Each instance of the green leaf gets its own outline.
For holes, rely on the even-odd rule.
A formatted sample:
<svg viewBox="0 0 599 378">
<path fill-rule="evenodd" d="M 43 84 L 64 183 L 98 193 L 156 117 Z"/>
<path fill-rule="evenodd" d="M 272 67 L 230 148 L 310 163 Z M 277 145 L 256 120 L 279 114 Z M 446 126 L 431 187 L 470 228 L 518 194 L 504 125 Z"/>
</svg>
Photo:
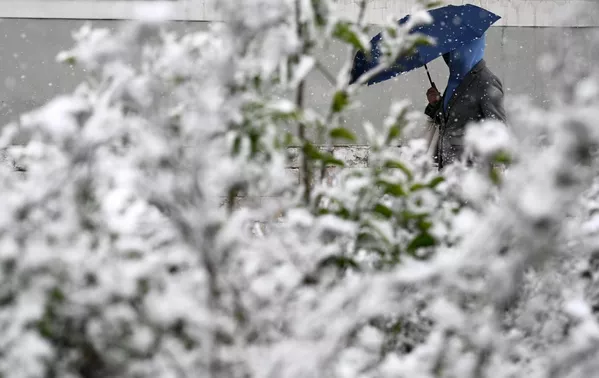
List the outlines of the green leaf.
<svg viewBox="0 0 599 378">
<path fill-rule="evenodd" d="M 336 158 L 331 154 L 326 152 L 322 152 L 309 142 L 304 145 L 304 152 L 308 157 L 309 159 L 314 160 L 322 161 L 324 165 L 331 166 L 337 166 L 344 167 L 344 162 Z"/>
<path fill-rule="evenodd" d="M 385 189 L 385 194 L 388 194 L 397 197 L 405 196 L 405 192 L 400 184 L 389 184 Z"/>
<path fill-rule="evenodd" d="M 494 156 L 493 162 L 497 164 L 510 164 L 512 161 L 512 157 L 507 153 L 503 151 L 499 152 Z"/>
<path fill-rule="evenodd" d="M 426 7 L 427 9 L 431 9 L 439 7 L 444 4 L 443 3 L 442 1 L 430 1 L 426 3 Z"/>
<path fill-rule="evenodd" d="M 402 320 L 397 320 L 397 321 L 388 326 L 387 330 L 392 334 L 397 335 L 402 331 L 403 327 L 403 325 Z"/>
<path fill-rule="evenodd" d="M 352 30 L 352 24 L 347 22 L 338 22 L 335 26 L 332 34 L 334 38 L 338 39 L 352 45 L 355 48 L 359 50 L 363 50 L 363 51 L 367 50 L 365 46 L 363 46 L 357 33 L 355 30 Z"/>
<path fill-rule="evenodd" d="M 309 159 L 315 160 L 319 160 L 320 158 L 320 151 L 312 144 L 308 142 L 304 144 L 303 151 Z"/>
<path fill-rule="evenodd" d="M 345 128 L 341 127 L 337 128 L 335 128 L 330 131 L 330 137 L 334 139 L 342 139 L 354 142 L 357 140 L 356 136 L 349 130 Z"/>
<path fill-rule="evenodd" d="M 283 145 L 286 147 L 293 145 L 294 141 L 294 136 L 292 133 L 288 132 L 286 132 L 283 139 Z"/>
<path fill-rule="evenodd" d="M 337 91 L 334 95 L 332 105 L 332 112 L 334 113 L 338 113 L 345 109 L 349 103 L 349 94 L 345 91 Z"/>
<path fill-rule="evenodd" d="M 403 188 L 401 184 L 394 183 L 390 183 L 386 181 L 382 180 L 378 180 L 376 185 L 379 185 L 383 187 L 384 194 L 386 194 L 390 195 L 394 197 L 401 197 L 406 195 L 406 193 Z"/>
<path fill-rule="evenodd" d="M 406 220 L 420 220 L 427 217 L 429 215 L 426 213 L 416 213 L 409 211 L 405 210 L 401 213 L 401 217 Z"/>
<path fill-rule="evenodd" d="M 493 184 L 498 185 L 502 184 L 501 183 L 501 172 L 499 168 L 497 167 L 491 167 L 489 170 L 489 177 Z"/>
<path fill-rule="evenodd" d="M 416 183 L 410 187 L 410 191 L 413 192 L 415 192 L 425 188 L 426 186 L 421 183 Z"/>
<path fill-rule="evenodd" d="M 395 125 L 390 128 L 387 136 L 386 143 L 387 144 L 391 143 L 394 139 L 398 138 L 401 134 L 401 130 L 399 126 L 400 125 Z"/>
<path fill-rule="evenodd" d="M 55 287 L 50 293 L 50 297 L 52 301 L 57 302 L 59 303 L 64 301 L 65 300 L 65 296 L 63 292 L 60 288 Z"/>
<path fill-rule="evenodd" d="M 248 131 L 248 133 L 250 144 L 250 149 L 252 156 L 254 156 L 259 153 L 261 149 L 260 146 L 260 131 L 253 129 L 252 129 Z"/>
<path fill-rule="evenodd" d="M 357 262 L 350 258 L 346 256 L 333 255 L 327 257 L 320 261 L 319 268 L 334 266 L 340 269 L 350 269 L 348 268 L 359 270 L 360 268 Z"/>
<path fill-rule="evenodd" d="M 432 189 L 433 189 L 439 185 L 441 183 L 445 181 L 445 180 L 443 177 L 439 176 L 431 180 L 427 186 Z"/>
<path fill-rule="evenodd" d="M 409 245 L 408 245 L 407 249 L 409 252 L 413 252 L 420 248 L 430 247 L 436 245 L 436 241 L 430 234 L 426 233 L 421 233 L 413 239 Z"/>
<path fill-rule="evenodd" d="M 77 62 L 76 56 L 70 55 L 69 56 L 63 59 L 62 62 L 67 64 L 70 65 L 75 65 Z"/>
<path fill-rule="evenodd" d="M 440 176 L 433 178 L 430 182 L 426 184 L 420 183 L 413 184 L 410 188 L 410 192 L 415 192 L 426 188 L 430 189 L 434 189 L 437 186 L 444 181 L 444 178 Z"/>
<path fill-rule="evenodd" d="M 174 81 L 173 79 L 175 85 L 179 85 L 182 84 L 187 81 L 187 79 L 186 77 L 177 75 L 177 76 L 174 77 Z"/>
<path fill-rule="evenodd" d="M 48 339 L 52 338 L 53 334 L 52 326 L 52 322 L 50 319 L 46 319 L 46 317 L 43 318 L 36 323 L 38 331 L 39 332 L 41 336 Z"/>
<path fill-rule="evenodd" d="M 388 207 L 384 205 L 380 204 L 376 204 L 376 205 L 373 210 L 373 212 L 383 216 L 383 217 L 387 218 L 387 219 L 392 217 L 393 215 L 393 211 Z"/>
<path fill-rule="evenodd" d="M 314 10 L 316 25 L 320 27 L 322 27 L 326 25 L 328 13 L 327 15 L 326 11 L 327 9 L 325 3 L 324 5 L 322 0 L 312 0 L 311 3 L 312 3 L 312 7 Z"/>
<path fill-rule="evenodd" d="M 333 166 L 344 167 L 345 163 L 342 161 L 336 158 L 331 154 L 327 153 L 323 153 L 321 154 L 322 158 L 322 162 L 327 166 Z"/>
<path fill-rule="evenodd" d="M 273 112 L 272 115 L 272 119 L 275 121 L 287 122 L 296 121 L 300 120 L 301 116 L 300 112 L 296 111 L 286 113 L 282 112 Z"/>
<path fill-rule="evenodd" d="M 256 75 L 253 79 L 253 84 L 255 88 L 259 88 L 261 86 L 262 82 L 262 77 L 261 79 L 260 75 Z"/>
<path fill-rule="evenodd" d="M 384 168 L 393 169 L 399 169 L 403 172 L 405 173 L 409 180 L 413 180 L 413 175 L 411 171 L 402 163 L 398 161 L 388 161 L 384 163 Z"/>
<path fill-rule="evenodd" d="M 137 282 L 137 293 L 141 295 L 144 295 L 148 293 L 150 289 L 150 284 L 148 279 L 146 278 L 139 278 Z"/>
<path fill-rule="evenodd" d="M 362 227 L 361 232 L 358 237 L 358 242 L 362 242 L 367 241 L 371 243 L 371 244 L 366 245 L 369 249 L 378 248 L 386 252 L 391 246 L 390 242 L 385 234 L 379 228 L 367 221 Z M 370 235 L 370 238 L 363 239 L 366 235 Z"/>
<path fill-rule="evenodd" d="M 395 28 L 389 27 L 387 28 L 387 32 L 392 38 L 396 38 L 397 36 L 397 29 Z"/>
<path fill-rule="evenodd" d="M 428 221 L 427 221 L 423 219 L 418 222 L 418 227 L 422 232 L 426 232 L 431 229 L 432 225 L 433 225 L 432 222 Z"/>
<path fill-rule="evenodd" d="M 232 150 L 232 155 L 235 156 L 236 156 L 240 153 L 242 141 L 242 137 L 239 135 L 237 135 L 234 140 Z"/>
<path fill-rule="evenodd" d="M 319 215 L 325 215 L 332 214 L 337 216 L 343 219 L 351 219 L 351 212 L 338 200 L 333 198 L 329 198 L 330 202 L 327 207 L 321 207 L 317 209 L 316 213 Z"/>
<path fill-rule="evenodd" d="M 359 245 L 364 245 L 373 244 L 377 242 L 377 240 L 371 233 L 364 231 L 363 231 L 358 234 L 356 241 Z"/>
<path fill-rule="evenodd" d="M 431 46 L 432 44 L 428 37 L 424 36 L 419 36 L 414 40 L 413 45 L 415 47 Z"/>
<path fill-rule="evenodd" d="M 331 214 L 331 212 L 328 208 L 320 207 L 321 208 L 317 208 L 316 213 L 318 215 L 327 215 Z"/>
</svg>

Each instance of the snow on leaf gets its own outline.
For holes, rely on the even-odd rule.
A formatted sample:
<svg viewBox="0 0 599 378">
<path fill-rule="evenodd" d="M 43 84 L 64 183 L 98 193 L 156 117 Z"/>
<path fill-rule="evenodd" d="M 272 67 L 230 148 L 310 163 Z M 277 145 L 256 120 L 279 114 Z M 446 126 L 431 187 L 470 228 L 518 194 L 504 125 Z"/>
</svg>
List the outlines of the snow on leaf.
<svg viewBox="0 0 599 378">
<path fill-rule="evenodd" d="M 549 109 L 539 109 L 530 101 L 520 100 L 511 111 L 510 130 L 494 121 L 470 126 L 466 145 L 485 159 L 515 153 L 501 187 L 492 189 L 481 169 L 457 166 L 438 173 L 422 139 L 394 146 L 403 129 L 414 126 L 422 116 L 400 101 L 393 106 L 383 128 L 364 122 L 368 152 L 349 159 L 343 154 L 323 155 L 310 128 L 302 137 L 311 154 L 288 154 L 289 134 L 296 136 L 297 117 L 283 117 L 280 113 L 305 115 L 304 124 L 324 126 L 323 135 L 353 139 L 338 126 L 349 116 L 357 88 L 347 89 L 346 80 L 339 80 L 337 101 L 312 108 L 297 103 L 292 86 L 307 78 L 315 63 L 313 47 L 327 49 L 336 20 L 329 12 L 333 1 L 225 0 L 216 3 L 222 20 L 201 31 L 169 32 L 154 23 L 138 23 L 116 30 L 83 27 L 74 34 L 76 46 L 59 57 L 88 71 L 86 83 L 2 129 L 0 245 L 0 356 L 0 375 L 7 378 L 48 376 L 85 377 L 90 370 L 104 376 L 226 376 L 294 378 L 327 375 L 338 377 L 520 376 L 545 377 L 553 364 L 574 377 L 590 377 L 594 360 L 578 358 L 593 350 L 599 330 L 592 311 L 597 307 L 597 180 L 596 77 L 591 71 L 573 70 L 566 50 L 556 49 L 548 69 L 558 98 Z M 420 37 L 407 35 L 411 26 L 432 21 L 426 12 L 414 12 L 407 25 L 398 26 L 393 14 L 384 29 L 383 62 L 389 63 Z M 339 38 L 366 47 L 368 36 L 349 20 Z M 347 160 L 361 167 L 340 169 L 334 181 L 320 180 L 321 167 Z M 297 34 L 296 5 L 300 6 L 303 35 Z M 288 169 L 301 171 L 300 181 L 288 181 Z M 337 112 L 326 126 L 322 109 Z M 590 37 L 585 46 L 597 45 Z"/>
</svg>

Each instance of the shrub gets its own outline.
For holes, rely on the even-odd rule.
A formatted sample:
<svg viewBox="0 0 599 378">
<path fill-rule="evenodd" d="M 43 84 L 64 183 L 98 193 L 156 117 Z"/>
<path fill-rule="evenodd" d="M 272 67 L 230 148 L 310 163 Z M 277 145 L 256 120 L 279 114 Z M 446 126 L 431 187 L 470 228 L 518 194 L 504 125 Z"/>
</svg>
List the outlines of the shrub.
<svg viewBox="0 0 599 378">
<path fill-rule="evenodd" d="M 591 377 L 597 348 L 594 217 L 597 128 L 596 71 L 569 72 L 569 54 L 555 54 L 545 65 L 547 77 L 565 90 L 547 110 L 522 102 L 512 108 L 509 131 L 492 124 L 472 126 L 467 140 L 481 163 L 471 170 L 457 165 L 441 175 L 434 169 L 421 140 L 397 147 L 403 132 L 419 121 L 403 102 L 394 105 L 381 134 L 365 124 L 371 151 L 368 169 L 343 169 L 332 186 L 322 179 L 327 168 L 344 164 L 319 145 L 356 137 L 340 124 L 366 77 L 349 86 L 349 62 L 338 75 L 326 115 L 308 108 L 304 102 L 306 74 L 321 67 L 312 52 L 335 38 L 347 44 L 349 57 L 369 44 L 362 11 L 357 22 L 336 19 L 330 1 L 226 0 L 218 2 L 226 21 L 203 31 L 178 35 L 156 21 L 131 23 L 116 32 L 85 26 L 75 34 L 76 46 L 59 58 L 86 69 L 90 77 L 71 94 L 61 96 L 3 129 L 0 140 L 7 164 L 1 166 L 0 287 L 0 376 L 5 377 L 517 377 Z M 422 40 L 391 22 L 385 29 L 388 55 L 381 70 Z M 289 145 L 299 148 L 302 178 L 299 186 L 284 177 Z M 240 195 L 262 196 L 259 206 L 237 207 L 231 202 Z M 502 175 L 493 165 L 510 161 L 509 171 Z M 424 10 L 412 22 L 429 21 Z"/>
</svg>

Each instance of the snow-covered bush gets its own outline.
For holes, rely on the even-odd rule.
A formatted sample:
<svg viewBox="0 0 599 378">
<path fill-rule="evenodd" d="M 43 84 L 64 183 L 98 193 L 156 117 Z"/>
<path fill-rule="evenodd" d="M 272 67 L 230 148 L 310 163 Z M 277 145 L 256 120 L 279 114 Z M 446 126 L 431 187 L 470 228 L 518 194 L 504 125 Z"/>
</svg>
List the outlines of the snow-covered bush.
<svg viewBox="0 0 599 378">
<path fill-rule="evenodd" d="M 394 104 L 381 134 L 365 124 L 371 151 L 368 169 L 342 171 L 333 185 L 324 180 L 326 168 L 344 164 L 317 145 L 355 137 L 340 122 L 366 77 L 349 86 L 350 57 L 369 44 L 363 9 L 356 21 L 335 19 L 330 0 L 223 0 L 218 2 L 226 21 L 201 32 L 177 35 L 157 21 L 131 23 L 116 32 L 85 26 L 75 34 L 76 45 L 59 59 L 85 68 L 90 76 L 73 94 L 61 96 L 3 129 L 0 139 L 5 164 L 0 166 L 2 213 L 0 220 L 0 377 L 522 377 L 593 377 L 599 337 L 596 271 L 596 154 L 599 78 L 595 70 L 569 72 L 567 51 L 545 59 L 544 69 L 563 91 L 547 111 L 523 102 L 512 108 L 509 130 L 495 124 L 474 125 L 466 138 L 479 163 L 471 170 L 458 165 L 441 175 L 434 169 L 421 140 L 396 148 L 401 134 L 422 117 L 409 112 L 405 103 Z M 327 115 L 304 106 L 305 77 L 312 69 L 322 69 L 311 52 L 334 38 L 348 44 L 348 65 L 339 73 Z M 423 40 L 391 22 L 385 30 L 388 56 L 381 69 Z M 299 147 L 302 177 L 300 186 L 285 177 L 289 146 Z M 234 206 L 239 195 L 262 197 L 258 206 Z M 501 175 L 495 164 L 510 162 L 509 170 Z M 413 22 L 428 22 L 427 12 L 420 12 Z"/>
</svg>

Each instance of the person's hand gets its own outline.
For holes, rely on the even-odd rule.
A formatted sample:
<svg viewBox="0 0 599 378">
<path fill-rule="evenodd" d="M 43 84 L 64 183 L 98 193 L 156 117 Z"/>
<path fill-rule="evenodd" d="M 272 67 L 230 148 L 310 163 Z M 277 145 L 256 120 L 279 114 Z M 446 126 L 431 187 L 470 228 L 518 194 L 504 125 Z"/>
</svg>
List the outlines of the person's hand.
<svg viewBox="0 0 599 378">
<path fill-rule="evenodd" d="M 441 100 L 441 95 L 439 91 L 438 91 L 436 87 L 432 87 L 428 89 L 426 94 L 429 104 L 434 104 Z"/>
</svg>

